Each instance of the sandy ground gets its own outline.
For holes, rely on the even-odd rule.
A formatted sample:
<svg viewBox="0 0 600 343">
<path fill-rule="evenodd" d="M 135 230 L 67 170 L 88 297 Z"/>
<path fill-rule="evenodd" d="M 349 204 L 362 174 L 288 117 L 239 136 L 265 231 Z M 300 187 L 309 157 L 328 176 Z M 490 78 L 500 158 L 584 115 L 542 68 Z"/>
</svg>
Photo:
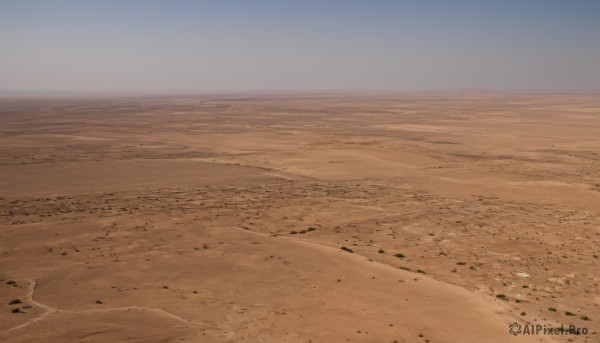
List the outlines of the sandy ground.
<svg viewBox="0 0 600 343">
<path fill-rule="evenodd" d="M 13 342 L 432 342 L 599 342 L 600 294 L 600 96 L 596 94 L 469 93 L 340 94 L 252 94 L 195 96 L 2 98 L 0 106 L 0 341 Z M 589 330 L 587 335 L 511 335 L 508 330 L 512 323 L 553 326 L 572 325 Z"/>
</svg>

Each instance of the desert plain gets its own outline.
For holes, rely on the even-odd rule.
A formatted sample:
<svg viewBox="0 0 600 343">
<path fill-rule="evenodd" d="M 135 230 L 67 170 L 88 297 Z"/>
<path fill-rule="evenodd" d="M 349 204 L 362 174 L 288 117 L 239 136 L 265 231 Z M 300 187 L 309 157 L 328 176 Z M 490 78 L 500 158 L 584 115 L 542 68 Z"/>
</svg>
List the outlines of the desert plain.
<svg viewBox="0 0 600 343">
<path fill-rule="evenodd" d="M 472 92 L 233 94 L 176 95 L 16 96 L 0 98 L 0 342 L 411 342 L 600 342 L 600 93 Z M 512 335 L 509 324 L 554 326 L 573 325 L 588 330 L 586 335 Z"/>
</svg>

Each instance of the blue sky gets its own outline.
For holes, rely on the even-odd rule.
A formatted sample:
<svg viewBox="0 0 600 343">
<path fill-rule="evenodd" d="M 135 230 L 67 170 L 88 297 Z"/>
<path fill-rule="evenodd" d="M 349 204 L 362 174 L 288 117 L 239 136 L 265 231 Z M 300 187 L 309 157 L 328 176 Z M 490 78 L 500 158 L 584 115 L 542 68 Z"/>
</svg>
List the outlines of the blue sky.
<svg viewBox="0 0 600 343">
<path fill-rule="evenodd" d="M 430 1 L 426 0 L 402 1 L 310 1 L 227 1 L 126 1 L 60 1 L 0 0 L 0 89 L 44 91 L 178 91 L 296 90 L 401 90 L 487 88 L 512 89 L 600 89 L 600 1 L 574 0 Z"/>
</svg>

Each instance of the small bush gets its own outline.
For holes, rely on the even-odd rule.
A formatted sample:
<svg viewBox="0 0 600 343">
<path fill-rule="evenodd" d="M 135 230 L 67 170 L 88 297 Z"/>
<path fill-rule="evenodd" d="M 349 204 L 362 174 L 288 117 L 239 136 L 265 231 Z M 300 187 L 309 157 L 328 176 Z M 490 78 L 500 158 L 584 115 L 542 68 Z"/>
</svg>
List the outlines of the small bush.
<svg viewBox="0 0 600 343">
<path fill-rule="evenodd" d="M 583 315 L 585 316 L 582 316 L 579 318 L 585 321 L 590 321 L 591 319 L 587 316 Z"/>
<path fill-rule="evenodd" d="M 385 251 L 383 249 L 379 249 L 378 252 L 378 253 L 383 254 Z"/>
<path fill-rule="evenodd" d="M 575 316 L 575 314 L 569 311 L 567 311 L 566 310 L 565 315 L 570 316 Z"/>
<path fill-rule="evenodd" d="M 13 313 L 20 313 L 21 312 L 19 308 L 16 308 L 11 311 Z"/>
<path fill-rule="evenodd" d="M 342 249 L 341 250 L 351 253 L 353 253 L 353 250 L 344 246 L 340 248 Z"/>
<path fill-rule="evenodd" d="M 307 229 L 307 233 L 308 232 L 316 231 L 316 228 L 312 227 L 311 227 Z"/>
<path fill-rule="evenodd" d="M 556 309 L 551 307 L 552 308 L 548 308 L 548 311 L 554 312 L 558 312 L 557 311 Z"/>
<path fill-rule="evenodd" d="M 503 300 L 508 300 L 507 296 L 504 294 L 498 294 L 497 293 L 496 298 Z"/>
<path fill-rule="evenodd" d="M 419 269 L 416 271 L 417 273 L 426 274 L 423 270 Z"/>
<path fill-rule="evenodd" d="M 462 266 L 466 265 L 466 262 L 458 262 L 455 264 Z"/>
<path fill-rule="evenodd" d="M 396 253 L 394 256 L 398 258 L 405 258 L 405 255 L 401 253 Z"/>
<path fill-rule="evenodd" d="M 23 302 L 19 299 L 14 299 L 12 300 L 7 304 L 11 305 L 20 304 Z"/>
<path fill-rule="evenodd" d="M 297 234 L 298 232 L 294 230 L 290 231 L 290 234 Z"/>
</svg>

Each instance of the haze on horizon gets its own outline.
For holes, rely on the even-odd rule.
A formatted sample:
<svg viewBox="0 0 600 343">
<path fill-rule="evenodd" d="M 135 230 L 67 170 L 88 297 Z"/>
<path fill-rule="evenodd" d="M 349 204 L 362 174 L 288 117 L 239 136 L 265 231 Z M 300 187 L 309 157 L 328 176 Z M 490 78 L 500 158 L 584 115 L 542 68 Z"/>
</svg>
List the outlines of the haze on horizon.
<svg viewBox="0 0 600 343">
<path fill-rule="evenodd" d="M 600 89 L 600 2 L 587 0 L 567 1 L 550 0 L 516 1 L 303 1 L 271 0 L 252 2 L 246 1 L 15 1 L 0 0 L 0 89 L 24 91 L 153 91 L 318 90 L 410 90 L 484 88 L 507 89 Z"/>
</svg>

